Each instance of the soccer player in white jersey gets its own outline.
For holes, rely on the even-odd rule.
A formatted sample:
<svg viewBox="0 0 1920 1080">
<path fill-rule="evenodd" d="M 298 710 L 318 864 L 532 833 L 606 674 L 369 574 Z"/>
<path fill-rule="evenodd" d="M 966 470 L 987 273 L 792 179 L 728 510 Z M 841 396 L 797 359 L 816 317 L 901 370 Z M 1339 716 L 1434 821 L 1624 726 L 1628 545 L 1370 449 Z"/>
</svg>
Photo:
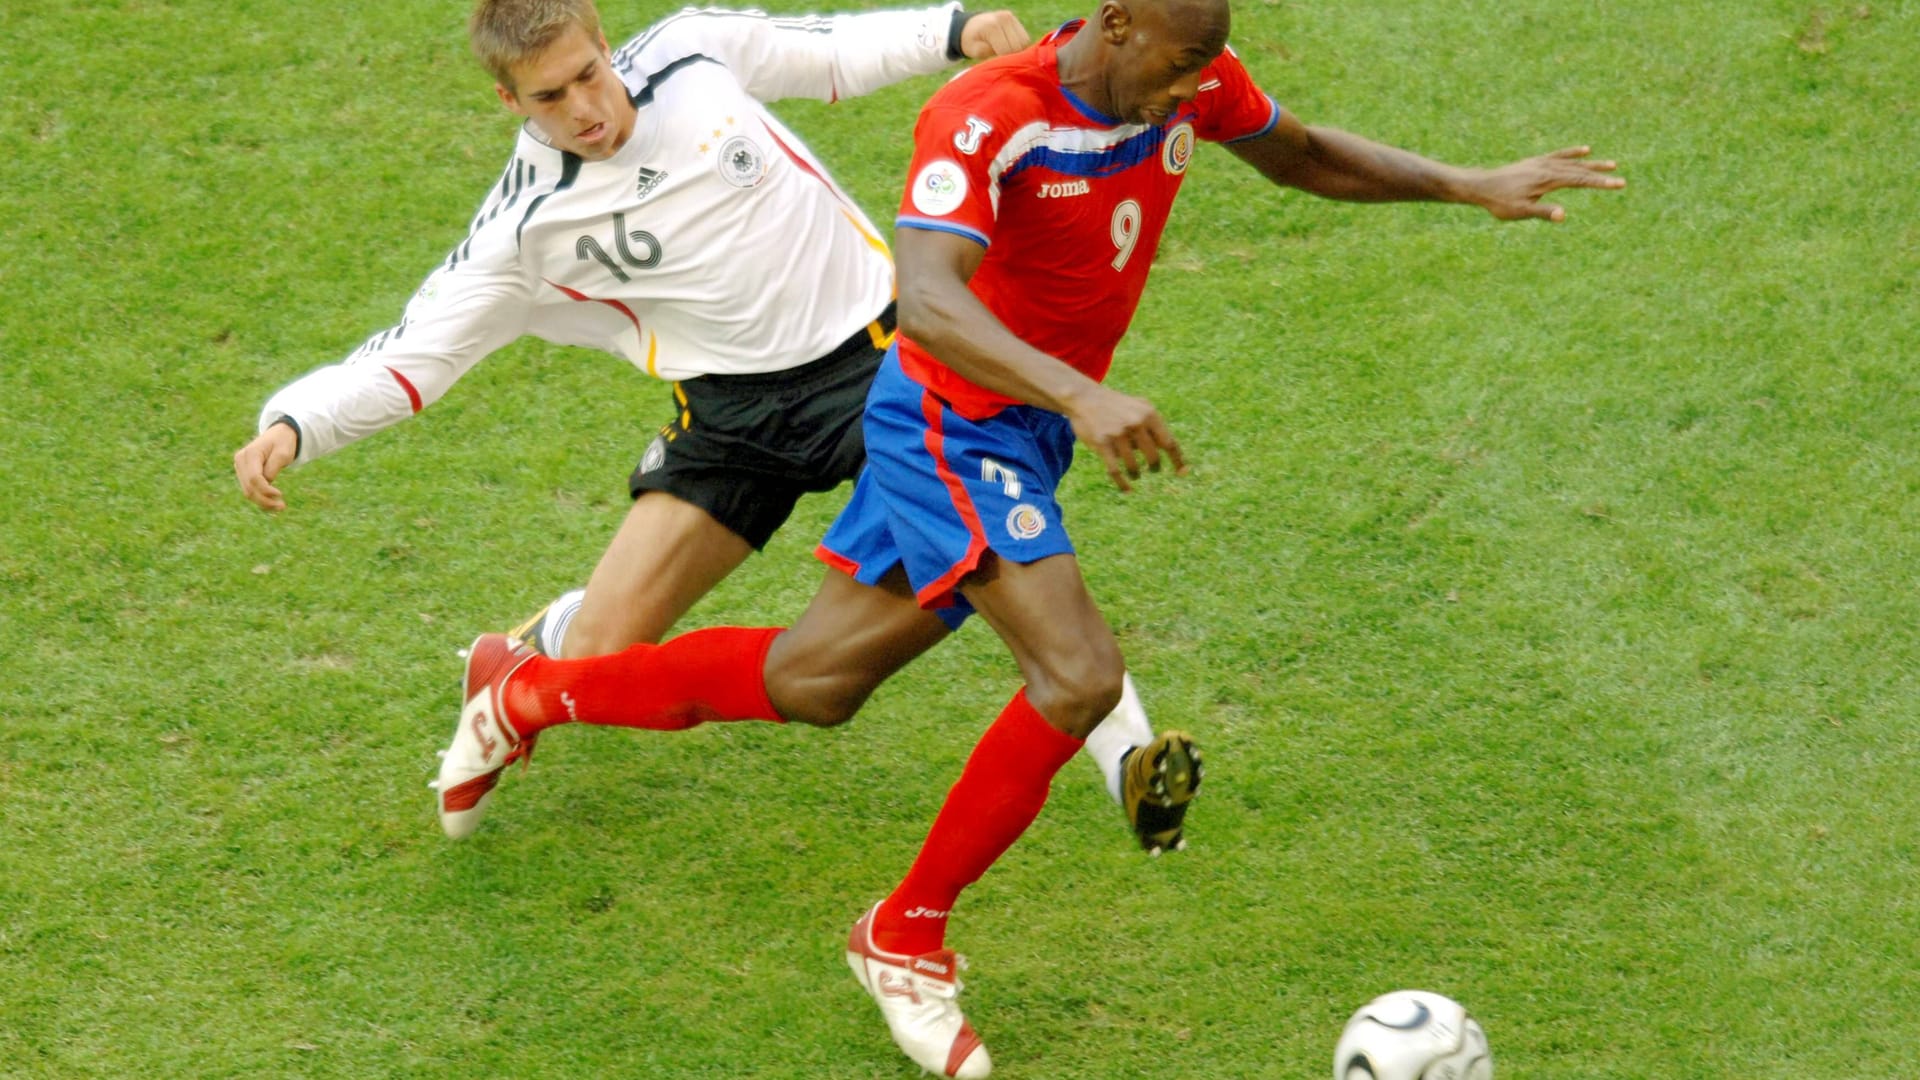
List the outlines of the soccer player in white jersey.
<svg viewBox="0 0 1920 1080">
<path fill-rule="evenodd" d="M 798 96 L 837 101 L 967 58 L 983 59 L 1024 48 L 1028 34 L 1008 11 L 969 15 L 957 6 L 808 18 L 772 18 L 757 12 L 686 9 L 611 50 L 590 0 L 481 0 L 469 24 L 472 45 L 505 108 L 526 118 L 509 164 L 475 217 L 469 234 L 425 280 L 397 325 L 375 335 L 344 361 L 315 370 L 272 395 L 260 414 L 258 435 L 235 454 L 235 471 L 245 496 L 271 512 L 285 507 L 277 475 L 419 413 L 484 357 L 524 335 L 607 351 L 674 385 L 674 417 L 646 449 L 629 482 L 636 502 L 584 589 L 560 598 L 522 632 L 549 655 L 592 656 L 659 639 L 688 608 L 770 538 L 805 491 L 825 491 L 854 476 L 865 459 L 860 417 L 870 380 L 892 337 L 893 263 L 876 227 L 762 102 Z M 1088 749 L 1148 851 L 1180 846 L 1185 805 L 1200 781 L 1191 741 L 1176 731 L 1155 738 L 1132 690 Z M 498 769 L 471 783 L 445 785 L 438 800 L 450 836 L 475 828 Z"/>
</svg>

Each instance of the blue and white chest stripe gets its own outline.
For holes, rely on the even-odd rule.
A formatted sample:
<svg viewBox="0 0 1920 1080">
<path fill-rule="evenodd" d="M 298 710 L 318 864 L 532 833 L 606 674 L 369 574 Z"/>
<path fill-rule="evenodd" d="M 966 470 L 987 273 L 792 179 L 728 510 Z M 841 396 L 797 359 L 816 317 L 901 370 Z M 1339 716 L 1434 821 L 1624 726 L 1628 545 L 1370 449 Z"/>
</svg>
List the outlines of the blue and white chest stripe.
<svg viewBox="0 0 1920 1080">
<path fill-rule="evenodd" d="M 1134 124 L 1102 129 L 1059 127 L 1038 121 L 1016 130 L 988 165 L 989 196 L 997 219 L 1003 187 L 1025 170 L 1042 167 L 1064 176 L 1089 179 L 1111 176 L 1159 157 L 1170 127 Z M 953 233 L 987 246 L 990 239 L 978 230 L 950 220 L 906 214 L 896 217 L 896 226 Z"/>
</svg>

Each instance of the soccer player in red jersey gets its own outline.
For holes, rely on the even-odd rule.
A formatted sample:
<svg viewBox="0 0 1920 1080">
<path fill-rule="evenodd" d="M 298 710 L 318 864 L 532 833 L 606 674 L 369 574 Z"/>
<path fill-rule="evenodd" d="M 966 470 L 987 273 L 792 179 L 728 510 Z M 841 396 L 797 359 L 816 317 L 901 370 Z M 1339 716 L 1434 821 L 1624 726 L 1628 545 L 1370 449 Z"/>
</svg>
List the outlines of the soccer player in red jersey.
<svg viewBox="0 0 1920 1080">
<path fill-rule="evenodd" d="M 922 110 L 896 237 L 901 335 L 870 389 L 865 420 L 868 466 L 818 552 L 831 569 L 815 599 L 790 630 L 715 628 L 591 661 L 545 661 L 494 634 L 476 643 L 455 752 L 495 743 L 471 768 L 482 788 L 520 738 L 567 720 L 673 729 L 720 718 L 845 722 L 880 682 L 978 611 L 1011 650 L 1025 681 L 975 747 L 903 881 L 854 925 L 846 957 L 907 1055 L 946 1076 L 987 1076 L 989 1055 L 955 1003 L 957 958 L 945 944 L 946 921 L 958 898 L 1035 820 L 1054 776 L 1120 697 L 1124 667 L 1118 645 L 1083 582 L 1055 495 L 1077 439 L 1094 450 L 1123 491 L 1146 470 L 1186 471 L 1180 446 L 1153 405 L 1101 382 L 1141 293 L 1167 214 L 1199 140 L 1217 141 L 1276 183 L 1347 201 L 1430 200 L 1476 204 L 1502 219 L 1564 217 L 1541 197 L 1562 187 L 1620 188 L 1612 166 L 1575 147 L 1490 170 L 1458 169 L 1338 131 L 1306 126 L 1259 90 L 1227 45 L 1230 15 L 1225 0 L 1102 0 L 1093 18 L 1065 25 L 1028 50 L 982 64 L 947 84 Z"/>
</svg>

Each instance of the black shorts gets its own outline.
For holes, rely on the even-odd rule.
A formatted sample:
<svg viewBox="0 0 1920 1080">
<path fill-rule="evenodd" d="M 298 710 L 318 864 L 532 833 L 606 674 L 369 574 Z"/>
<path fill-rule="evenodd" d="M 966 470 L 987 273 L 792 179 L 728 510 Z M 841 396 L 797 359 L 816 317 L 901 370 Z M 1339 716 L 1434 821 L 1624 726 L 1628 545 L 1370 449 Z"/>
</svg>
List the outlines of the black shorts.
<svg viewBox="0 0 1920 1080">
<path fill-rule="evenodd" d="M 634 498 L 649 490 L 664 491 L 703 509 L 759 550 L 789 517 L 802 493 L 827 491 L 856 476 L 865 460 L 862 416 L 869 386 L 894 332 L 894 307 L 890 304 L 880 317 L 821 358 L 787 371 L 741 375 L 709 375 L 674 383 L 676 416 L 651 443 L 628 481 Z"/>
</svg>

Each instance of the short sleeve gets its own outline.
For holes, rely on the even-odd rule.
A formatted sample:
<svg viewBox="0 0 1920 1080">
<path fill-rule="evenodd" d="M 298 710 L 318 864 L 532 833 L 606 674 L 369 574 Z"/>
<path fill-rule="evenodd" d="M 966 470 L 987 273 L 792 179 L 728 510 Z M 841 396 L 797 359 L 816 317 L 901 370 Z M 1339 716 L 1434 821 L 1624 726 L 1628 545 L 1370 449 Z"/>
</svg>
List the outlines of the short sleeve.
<svg viewBox="0 0 1920 1080">
<path fill-rule="evenodd" d="M 1006 167 L 1005 154 L 1009 135 L 996 111 L 962 97 L 949 101 L 946 94 L 936 96 L 922 111 L 916 124 L 914 152 L 895 227 L 951 232 L 988 246 L 996 223 L 999 175 Z"/>
<path fill-rule="evenodd" d="M 1258 137 L 1273 129 L 1281 114 L 1280 106 L 1257 86 L 1232 49 L 1228 48 L 1203 71 L 1196 106 L 1195 134 L 1201 139 L 1216 142 L 1235 142 Z"/>
</svg>

